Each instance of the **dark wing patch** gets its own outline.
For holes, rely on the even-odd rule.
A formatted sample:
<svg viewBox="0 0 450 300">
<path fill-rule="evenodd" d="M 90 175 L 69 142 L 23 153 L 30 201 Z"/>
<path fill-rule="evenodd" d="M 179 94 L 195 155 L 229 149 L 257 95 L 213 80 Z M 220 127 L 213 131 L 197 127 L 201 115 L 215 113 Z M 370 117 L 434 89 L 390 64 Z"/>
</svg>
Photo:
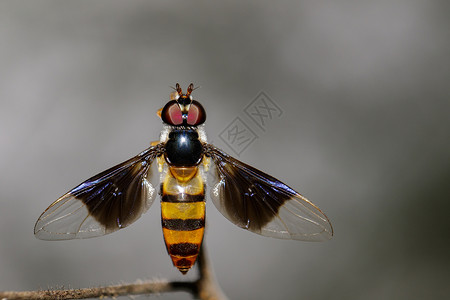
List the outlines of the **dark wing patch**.
<svg viewBox="0 0 450 300">
<path fill-rule="evenodd" d="M 278 238 L 312 241 L 320 241 L 330 239 L 333 234 L 333 229 L 327 217 L 321 210 L 300 194 L 275 178 L 244 163 L 230 156 L 211 145 L 204 144 L 204 154 L 212 158 L 218 182 L 212 187 L 211 196 L 214 204 L 225 217 L 238 226 L 258 234 Z"/>
<path fill-rule="evenodd" d="M 60 240 L 80 238 L 87 238 L 104 235 L 118 230 L 127 226 L 136 221 L 151 205 L 157 193 L 150 181 L 151 174 L 150 167 L 155 157 L 162 153 L 162 145 L 148 148 L 138 155 L 99 174 L 85 181 L 58 199 L 45 210 L 36 223 L 34 232 L 37 238 L 45 240 Z"/>
</svg>

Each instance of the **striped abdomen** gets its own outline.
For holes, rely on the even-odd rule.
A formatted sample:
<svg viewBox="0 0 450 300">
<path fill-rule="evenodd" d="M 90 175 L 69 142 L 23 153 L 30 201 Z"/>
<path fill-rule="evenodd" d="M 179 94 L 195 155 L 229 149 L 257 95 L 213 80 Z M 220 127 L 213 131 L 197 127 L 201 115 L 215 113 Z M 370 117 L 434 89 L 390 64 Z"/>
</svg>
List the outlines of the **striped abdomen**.
<svg viewBox="0 0 450 300">
<path fill-rule="evenodd" d="M 164 238 L 168 252 L 175 266 L 184 274 L 190 269 L 195 262 L 198 255 L 203 238 L 205 223 L 205 189 L 203 180 L 197 167 L 178 167 L 170 166 L 161 188 L 162 197 L 161 204 L 162 225 Z"/>
</svg>

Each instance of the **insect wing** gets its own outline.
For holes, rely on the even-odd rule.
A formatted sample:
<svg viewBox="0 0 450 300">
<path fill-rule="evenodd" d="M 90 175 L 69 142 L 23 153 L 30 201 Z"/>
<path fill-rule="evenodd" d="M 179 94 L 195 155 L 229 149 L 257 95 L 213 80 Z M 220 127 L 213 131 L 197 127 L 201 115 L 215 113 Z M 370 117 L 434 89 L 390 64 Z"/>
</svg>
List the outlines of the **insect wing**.
<svg viewBox="0 0 450 300">
<path fill-rule="evenodd" d="M 327 217 L 321 210 L 300 194 L 275 178 L 244 163 L 228 155 L 222 151 L 210 145 L 206 145 L 205 154 L 211 158 L 214 164 L 216 182 L 211 191 L 211 197 L 216 207 L 225 217 L 238 226 L 260 235 L 283 239 L 289 239 L 309 241 L 323 241 L 331 238 L 333 234 L 333 229 Z"/>
<path fill-rule="evenodd" d="M 104 235 L 116 231 L 129 225 L 137 220 L 151 205 L 157 193 L 150 181 L 151 175 L 151 164 L 160 151 L 161 146 L 155 146 L 147 149 L 138 155 L 103 172 L 87 180 L 65 194 L 49 206 L 42 214 L 36 223 L 34 231 L 36 237 L 45 240 L 62 240 L 82 238 L 89 238 Z"/>
</svg>

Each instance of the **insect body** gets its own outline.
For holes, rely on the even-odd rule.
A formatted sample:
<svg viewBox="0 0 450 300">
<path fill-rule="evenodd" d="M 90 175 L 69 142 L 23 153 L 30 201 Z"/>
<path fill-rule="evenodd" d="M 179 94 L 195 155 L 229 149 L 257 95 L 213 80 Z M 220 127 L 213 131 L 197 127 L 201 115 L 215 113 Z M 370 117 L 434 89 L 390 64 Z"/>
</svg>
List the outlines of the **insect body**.
<svg viewBox="0 0 450 300">
<path fill-rule="evenodd" d="M 87 180 L 65 194 L 48 207 L 39 218 L 35 226 L 35 237 L 46 240 L 60 240 L 95 237 L 110 233 L 130 225 L 146 212 L 155 199 L 157 183 L 152 182 L 152 164 L 156 161 L 160 175 L 161 214 L 163 233 L 166 247 L 174 265 L 184 274 L 192 267 L 198 255 L 203 238 L 205 223 L 205 207 L 206 173 L 211 167 L 215 179 L 210 192 L 213 203 L 224 216 L 238 226 L 258 234 L 277 238 L 313 241 L 322 241 L 332 237 L 333 231 L 329 220 L 314 204 L 292 189 L 278 180 L 228 155 L 207 142 L 203 124 L 206 119 L 206 113 L 202 105 L 191 97 L 194 85 L 190 84 L 185 94 L 177 83 L 174 96 L 159 113 L 164 125 L 159 142 L 134 157 Z"/>
<path fill-rule="evenodd" d="M 200 110 L 201 115 L 198 115 L 198 109 L 203 108 L 197 104 L 191 102 L 189 97 L 193 87 L 189 86 L 187 95 L 183 95 L 178 86 L 178 101 L 168 103 L 162 111 L 162 119 L 169 124 L 181 123 L 183 127 L 170 130 L 167 141 L 161 139 L 165 146 L 164 158 L 168 165 L 168 170 L 161 186 L 161 211 L 163 232 L 167 250 L 172 259 L 173 263 L 182 273 L 186 273 L 195 262 L 203 239 L 205 220 L 205 183 L 201 171 L 198 166 L 203 158 L 203 148 L 198 132 L 194 128 L 184 127 L 189 122 L 191 126 L 205 120 L 205 112 Z M 198 117 L 189 116 L 189 111 L 195 109 Z M 186 105 L 192 105 L 192 108 L 187 108 Z"/>
</svg>

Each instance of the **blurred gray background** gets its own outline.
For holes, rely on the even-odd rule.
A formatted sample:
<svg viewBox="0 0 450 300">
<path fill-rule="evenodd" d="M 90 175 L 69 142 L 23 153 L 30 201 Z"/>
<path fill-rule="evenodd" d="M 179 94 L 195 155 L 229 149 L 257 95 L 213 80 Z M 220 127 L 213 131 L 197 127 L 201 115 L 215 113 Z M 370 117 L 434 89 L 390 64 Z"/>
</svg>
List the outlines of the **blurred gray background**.
<svg viewBox="0 0 450 300">
<path fill-rule="evenodd" d="M 84 287 L 156 278 L 181 280 L 197 278 L 195 270 L 184 277 L 172 266 L 162 239 L 159 204 L 155 203 L 148 213 L 130 227 L 108 236 L 89 240 L 47 242 L 34 239 L 33 226 L 42 211 L 57 198 L 87 178 L 140 152 L 159 136 L 161 122 L 154 113 L 167 102 L 171 87 L 178 81 L 184 89 L 191 82 L 202 87 L 193 93 L 208 112 L 207 131 L 212 142 L 227 152 L 234 153 L 218 136 L 237 116 L 259 136 L 238 158 L 273 175 L 298 190 L 324 210 L 334 225 L 335 237 L 327 243 L 309 243 L 263 238 L 240 229 L 227 221 L 209 202 L 207 210 L 207 230 L 205 238 L 219 283 L 230 299 L 436 299 L 450 296 L 450 183 L 449 1 L 131 1 L 0 1 L 0 290 L 29 290 L 52 287 Z M 273 118 L 262 131 L 243 111 L 262 90 L 283 110 L 281 117 Z M 190 299 L 190 295 L 179 293 L 154 296 L 163 299 Z"/>
</svg>

